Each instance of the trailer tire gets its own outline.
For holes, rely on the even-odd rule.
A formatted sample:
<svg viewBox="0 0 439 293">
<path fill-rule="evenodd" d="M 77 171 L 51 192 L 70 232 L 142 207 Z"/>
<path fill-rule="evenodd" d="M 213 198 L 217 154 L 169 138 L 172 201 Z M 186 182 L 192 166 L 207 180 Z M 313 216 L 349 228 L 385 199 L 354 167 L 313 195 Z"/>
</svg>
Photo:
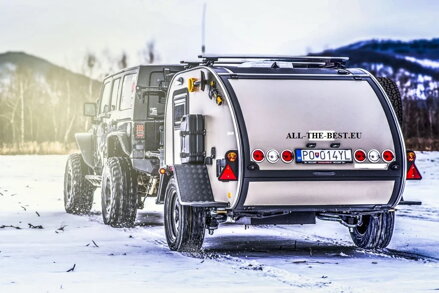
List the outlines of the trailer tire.
<svg viewBox="0 0 439 293">
<path fill-rule="evenodd" d="M 176 251 L 196 252 L 200 250 L 204 241 L 205 229 L 205 210 L 199 207 L 187 206 L 181 204 L 179 199 L 177 183 L 173 177 L 169 181 L 165 193 L 164 216 L 165 233 L 168 245 L 171 250 Z"/>
<path fill-rule="evenodd" d="M 403 124 L 403 111 L 401 95 L 399 89 L 397 85 L 392 79 L 384 77 L 377 77 L 377 79 L 380 84 L 384 89 L 386 93 L 390 100 L 399 122 L 400 126 L 404 125 Z"/>
<path fill-rule="evenodd" d="M 363 222 L 361 226 L 353 228 L 350 231 L 351 237 L 356 246 L 366 249 L 380 249 L 384 248 L 388 246 L 391 240 L 393 234 L 395 218 L 395 213 L 390 211 L 378 214 L 370 215 L 363 215 Z"/>
<path fill-rule="evenodd" d="M 104 167 L 102 178 L 101 196 L 102 206 L 102 214 L 104 223 L 116 227 L 133 227 L 135 222 L 137 211 L 137 175 L 135 171 L 132 167 L 129 158 L 113 157 L 108 159 Z"/>
<path fill-rule="evenodd" d="M 81 154 L 76 153 L 70 155 L 68 158 L 65 169 L 64 182 L 64 206 L 67 213 L 74 214 L 86 214 L 90 212 L 93 202 L 93 196 L 95 189 L 92 184 L 85 179 L 85 175 L 91 174 L 92 170 L 84 162 Z"/>
</svg>

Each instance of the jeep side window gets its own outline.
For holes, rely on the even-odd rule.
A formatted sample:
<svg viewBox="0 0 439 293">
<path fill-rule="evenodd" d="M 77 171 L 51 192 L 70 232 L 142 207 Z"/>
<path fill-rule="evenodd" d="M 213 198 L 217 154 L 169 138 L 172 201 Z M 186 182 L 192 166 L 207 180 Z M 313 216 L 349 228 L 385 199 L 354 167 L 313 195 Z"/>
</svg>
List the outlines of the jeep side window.
<svg viewBox="0 0 439 293">
<path fill-rule="evenodd" d="M 111 94 L 111 83 L 109 80 L 108 82 L 104 84 L 104 88 L 103 88 L 101 101 L 100 108 L 100 113 L 104 113 L 109 111 L 109 106 Z"/>
<path fill-rule="evenodd" d="M 174 122 L 174 126 L 180 126 L 182 117 L 188 113 L 187 104 L 187 92 L 183 94 L 175 95 L 173 101 Z"/>
<path fill-rule="evenodd" d="M 111 100 L 111 111 L 116 110 L 116 106 L 119 90 L 120 82 L 120 78 L 118 78 L 113 81 L 112 91 Z"/>
<path fill-rule="evenodd" d="M 124 110 L 132 108 L 133 104 L 134 96 L 136 88 L 134 87 L 136 86 L 135 81 L 136 74 L 129 74 L 124 76 L 123 81 L 122 87 L 122 91 L 119 109 Z"/>
</svg>

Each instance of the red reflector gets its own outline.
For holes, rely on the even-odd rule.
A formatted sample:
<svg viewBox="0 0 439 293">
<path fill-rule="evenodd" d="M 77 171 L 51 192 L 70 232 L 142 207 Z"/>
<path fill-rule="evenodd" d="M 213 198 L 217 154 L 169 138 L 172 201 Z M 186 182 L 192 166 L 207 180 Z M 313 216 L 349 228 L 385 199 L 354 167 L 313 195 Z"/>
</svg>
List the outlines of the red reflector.
<svg viewBox="0 0 439 293">
<path fill-rule="evenodd" d="M 219 178 L 221 180 L 237 180 L 237 178 L 231 167 L 227 164 L 223 171 L 222 172 Z"/>
<path fill-rule="evenodd" d="M 366 158 L 366 154 L 365 151 L 361 150 L 356 150 L 354 156 L 356 161 L 359 162 L 364 162 Z"/>
<path fill-rule="evenodd" d="M 384 161 L 389 162 L 393 161 L 395 157 L 393 152 L 389 150 L 387 150 L 382 153 L 382 157 Z"/>
<path fill-rule="evenodd" d="M 264 154 L 260 149 L 259 151 L 258 149 L 253 151 L 252 156 L 253 160 L 257 162 L 260 162 L 264 160 Z"/>
<path fill-rule="evenodd" d="M 290 163 L 293 159 L 293 154 L 292 152 L 288 150 L 284 150 L 281 155 L 282 159 L 282 161 L 286 163 Z"/>
<path fill-rule="evenodd" d="M 417 180 L 422 179 L 422 176 L 414 163 L 409 167 L 409 169 L 407 173 L 407 180 Z"/>
</svg>

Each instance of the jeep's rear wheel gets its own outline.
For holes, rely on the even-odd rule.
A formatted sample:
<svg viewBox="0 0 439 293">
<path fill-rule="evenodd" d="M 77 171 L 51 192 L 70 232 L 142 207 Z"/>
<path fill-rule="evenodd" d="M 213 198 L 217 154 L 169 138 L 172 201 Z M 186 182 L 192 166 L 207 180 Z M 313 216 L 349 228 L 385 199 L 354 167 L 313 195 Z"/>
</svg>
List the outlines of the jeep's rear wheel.
<svg viewBox="0 0 439 293">
<path fill-rule="evenodd" d="M 132 168 L 130 160 L 126 158 L 113 157 L 108 159 L 105 165 L 102 176 L 101 191 L 102 213 L 104 223 L 116 227 L 132 227 L 134 224 L 137 212 L 137 175 L 134 169 Z"/>
<path fill-rule="evenodd" d="M 380 249 L 384 248 L 388 246 L 391 240 L 393 234 L 395 218 L 395 212 L 382 212 L 384 213 L 369 215 L 362 215 L 362 225 L 350 229 L 351 238 L 357 247 L 368 249 Z"/>
<path fill-rule="evenodd" d="M 91 170 L 84 162 L 81 154 L 74 153 L 69 156 L 66 164 L 64 180 L 64 205 L 67 213 L 76 214 L 84 214 L 89 213 L 92 207 L 94 190 L 95 190 L 92 184 L 85 179 L 85 175 L 91 174 Z"/>
<path fill-rule="evenodd" d="M 399 122 L 399 123 L 402 128 L 403 122 L 403 111 L 401 95 L 399 89 L 397 85 L 392 79 L 384 77 L 377 77 L 377 79 L 380 84 L 384 89 L 386 93 L 390 100 Z"/>
<path fill-rule="evenodd" d="M 189 251 L 194 252 L 199 251 L 204 241 L 205 229 L 205 212 L 203 208 L 182 205 L 179 200 L 178 191 L 174 178 L 171 178 L 167 186 L 165 195 L 164 216 L 164 220 L 167 243 L 170 249 L 176 251 Z"/>
</svg>

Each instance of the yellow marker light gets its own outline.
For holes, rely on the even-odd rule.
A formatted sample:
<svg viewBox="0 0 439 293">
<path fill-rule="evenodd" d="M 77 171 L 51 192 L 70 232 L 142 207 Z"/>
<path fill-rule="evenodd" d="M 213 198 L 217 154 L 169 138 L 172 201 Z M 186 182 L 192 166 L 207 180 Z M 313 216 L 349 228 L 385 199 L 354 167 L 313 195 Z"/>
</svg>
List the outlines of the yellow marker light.
<svg viewBox="0 0 439 293">
<path fill-rule="evenodd" d="M 227 160 L 231 162 L 235 162 L 237 158 L 237 153 L 235 152 L 229 152 L 227 155 Z"/>
<path fill-rule="evenodd" d="M 218 105 L 222 105 L 223 102 L 223 98 L 220 96 L 218 94 L 216 98 L 216 102 Z"/>
<path fill-rule="evenodd" d="M 416 156 L 415 152 L 411 151 L 410 150 L 407 154 L 407 158 L 409 162 L 414 162 L 416 158 Z"/>
<path fill-rule="evenodd" d="M 229 192 L 228 191 L 227 196 L 229 199 L 232 198 L 232 194 Z"/>
<path fill-rule="evenodd" d="M 162 175 L 166 174 L 166 169 L 164 168 L 160 168 L 159 171 L 160 174 Z"/>
<path fill-rule="evenodd" d="M 210 86 L 213 87 L 215 86 L 215 81 L 213 80 L 211 81 L 210 82 Z"/>
<path fill-rule="evenodd" d="M 191 92 L 195 92 L 197 90 L 197 86 L 195 84 L 197 80 L 196 78 L 189 78 L 188 81 L 188 91 Z"/>
</svg>

